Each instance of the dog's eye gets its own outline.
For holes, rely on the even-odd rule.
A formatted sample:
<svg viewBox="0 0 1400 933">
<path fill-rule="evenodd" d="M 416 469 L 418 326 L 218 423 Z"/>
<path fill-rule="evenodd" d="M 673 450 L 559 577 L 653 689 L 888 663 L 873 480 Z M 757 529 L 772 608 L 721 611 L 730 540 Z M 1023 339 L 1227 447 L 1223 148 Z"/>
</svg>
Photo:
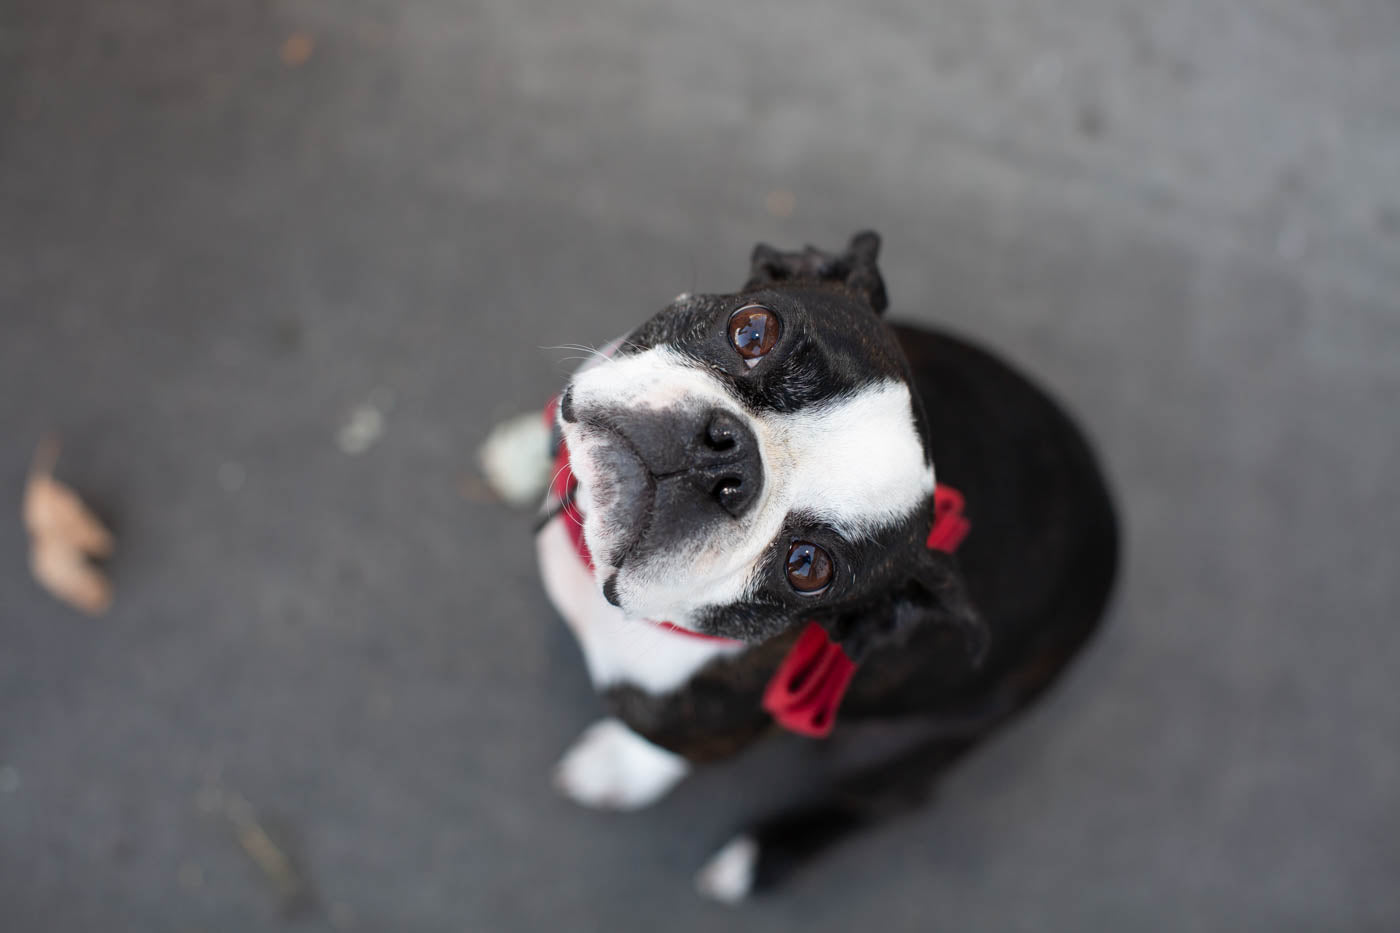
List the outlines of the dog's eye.
<svg viewBox="0 0 1400 933">
<path fill-rule="evenodd" d="M 809 542 L 798 540 L 792 543 L 787 557 L 786 570 L 788 581 L 795 590 L 805 595 L 814 595 L 825 589 L 830 583 L 833 576 L 833 563 L 825 550 L 818 546 Z"/>
<path fill-rule="evenodd" d="M 730 342 L 751 368 L 765 355 L 772 350 L 778 339 L 781 331 L 781 323 L 775 313 L 759 305 L 749 305 L 738 310 L 729 318 L 728 333 Z"/>
</svg>

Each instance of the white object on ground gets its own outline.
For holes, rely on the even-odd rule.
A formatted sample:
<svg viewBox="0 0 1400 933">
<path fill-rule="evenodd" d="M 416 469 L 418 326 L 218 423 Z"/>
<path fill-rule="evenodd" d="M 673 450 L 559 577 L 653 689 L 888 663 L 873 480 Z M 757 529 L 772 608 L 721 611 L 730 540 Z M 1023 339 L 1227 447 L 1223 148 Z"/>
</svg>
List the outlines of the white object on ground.
<svg viewBox="0 0 1400 933">
<path fill-rule="evenodd" d="M 383 412 L 373 404 L 358 405 L 353 409 L 337 434 L 338 445 L 343 453 L 354 456 L 362 454 L 371 448 L 382 436 L 385 426 L 385 420 Z"/>
<path fill-rule="evenodd" d="M 495 493 L 508 504 L 520 507 L 534 505 L 542 498 L 551 478 L 552 462 L 549 449 L 550 429 L 539 412 L 535 412 L 508 419 L 495 426 L 480 447 L 478 457 L 485 479 Z"/>
</svg>

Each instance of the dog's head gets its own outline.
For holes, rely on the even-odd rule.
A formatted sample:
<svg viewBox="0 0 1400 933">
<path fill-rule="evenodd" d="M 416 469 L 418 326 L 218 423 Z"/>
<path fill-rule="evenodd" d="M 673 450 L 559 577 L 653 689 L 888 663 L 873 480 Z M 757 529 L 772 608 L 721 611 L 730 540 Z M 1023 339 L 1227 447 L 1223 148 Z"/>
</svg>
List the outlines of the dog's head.
<svg viewBox="0 0 1400 933">
<path fill-rule="evenodd" d="M 668 621 L 701 632 L 759 642 L 801 620 L 818 619 L 857 658 L 877 642 L 919 622 L 958 626 L 974 659 L 983 651 L 985 631 L 971 608 L 953 559 L 923 546 L 931 524 L 934 477 L 920 400 L 912 392 L 908 366 L 893 334 L 880 317 L 887 300 L 876 263 L 879 236 L 862 232 L 837 256 L 813 249 L 785 254 L 761 244 L 754 251 L 750 279 L 737 295 L 682 295 L 620 342 L 610 356 L 577 373 L 560 398 L 559 418 L 577 478 L 585 535 L 605 598 L 634 617 Z"/>
</svg>

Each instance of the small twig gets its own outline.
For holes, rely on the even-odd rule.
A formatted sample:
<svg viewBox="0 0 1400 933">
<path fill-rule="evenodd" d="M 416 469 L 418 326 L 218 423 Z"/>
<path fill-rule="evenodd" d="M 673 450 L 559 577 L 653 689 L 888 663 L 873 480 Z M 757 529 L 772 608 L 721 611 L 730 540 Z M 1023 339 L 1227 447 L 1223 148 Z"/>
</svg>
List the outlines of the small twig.
<svg viewBox="0 0 1400 933">
<path fill-rule="evenodd" d="M 42 438 L 36 448 L 30 467 L 30 475 L 52 475 L 58 459 L 62 444 L 56 434 L 49 433 Z"/>
</svg>

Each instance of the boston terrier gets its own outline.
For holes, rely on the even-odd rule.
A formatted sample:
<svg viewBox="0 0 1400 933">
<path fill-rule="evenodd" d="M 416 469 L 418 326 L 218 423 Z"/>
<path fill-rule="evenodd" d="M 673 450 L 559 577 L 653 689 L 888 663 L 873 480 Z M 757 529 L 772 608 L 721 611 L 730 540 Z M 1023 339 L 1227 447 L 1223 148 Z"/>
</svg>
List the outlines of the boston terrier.
<svg viewBox="0 0 1400 933">
<path fill-rule="evenodd" d="M 1056 678 L 1098 625 L 1115 575 L 1118 540 L 1113 504 L 1091 450 L 1072 422 L 1043 392 L 997 357 L 947 333 L 889 325 L 876 234 L 864 231 L 840 253 L 755 247 L 748 279 L 736 294 L 683 294 L 624 338 L 599 351 L 571 378 L 542 416 L 493 435 L 482 452 L 486 473 L 499 487 L 527 493 L 531 446 L 549 484 L 536 547 L 547 593 L 574 634 L 609 715 L 590 726 L 562 758 L 555 776 L 561 793 L 590 808 L 634 809 L 655 802 L 698 765 L 724 759 L 779 728 L 817 739 L 879 721 L 918 724 L 920 739 L 887 759 L 835 781 L 829 793 L 747 827 L 719 850 L 696 876 L 701 893 L 733 904 L 769 887 L 832 842 L 917 803 L 941 773 L 1039 695 Z"/>
</svg>

